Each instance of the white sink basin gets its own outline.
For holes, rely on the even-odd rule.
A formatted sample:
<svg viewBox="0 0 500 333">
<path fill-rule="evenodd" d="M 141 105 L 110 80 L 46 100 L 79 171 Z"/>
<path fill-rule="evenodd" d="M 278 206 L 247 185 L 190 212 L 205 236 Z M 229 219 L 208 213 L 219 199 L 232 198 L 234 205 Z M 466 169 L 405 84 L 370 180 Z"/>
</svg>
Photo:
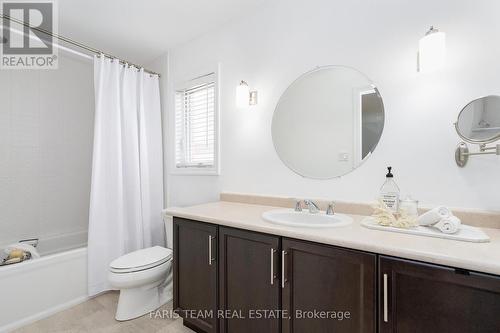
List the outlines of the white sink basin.
<svg viewBox="0 0 500 333">
<path fill-rule="evenodd" d="M 352 223 L 352 218 L 346 215 L 342 214 L 327 215 L 324 211 L 319 212 L 315 214 L 311 214 L 306 209 L 301 212 L 297 212 L 292 209 L 277 209 L 262 213 L 262 217 L 265 221 L 277 224 L 297 227 L 324 228 L 339 227 L 348 225 Z"/>
</svg>

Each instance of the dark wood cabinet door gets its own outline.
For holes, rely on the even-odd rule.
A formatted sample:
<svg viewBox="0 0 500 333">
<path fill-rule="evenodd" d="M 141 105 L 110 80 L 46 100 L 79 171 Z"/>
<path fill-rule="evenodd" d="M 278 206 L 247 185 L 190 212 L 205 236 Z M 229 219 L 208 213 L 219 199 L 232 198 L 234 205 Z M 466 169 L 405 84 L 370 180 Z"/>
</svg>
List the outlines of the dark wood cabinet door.
<svg viewBox="0 0 500 333">
<path fill-rule="evenodd" d="M 289 314 L 290 319 L 282 319 L 283 333 L 291 332 L 296 333 L 361 333 L 376 332 L 376 256 L 372 254 L 284 238 L 282 244 L 284 287 L 282 291 L 282 308 Z"/>
<path fill-rule="evenodd" d="M 217 266 L 217 226 L 174 217 L 174 269 L 173 273 L 174 289 L 174 308 L 184 319 L 184 324 L 189 327 L 201 332 L 216 333 L 218 324 L 216 317 L 218 307 L 217 278 L 218 271 Z"/>
<path fill-rule="evenodd" d="M 381 256 L 379 260 L 379 331 L 383 333 L 394 332 L 403 333 L 412 332 L 431 332 L 476 333 L 500 332 L 500 278 L 492 276 L 456 269 Z"/>
<path fill-rule="evenodd" d="M 280 290 L 278 277 L 279 259 L 279 237 L 224 227 L 219 227 L 219 252 L 220 256 L 219 271 L 220 310 L 224 318 L 220 318 L 220 332 L 225 333 L 280 333 L 280 320 L 269 315 L 266 311 L 272 311 L 275 315 L 280 308 Z"/>
</svg>

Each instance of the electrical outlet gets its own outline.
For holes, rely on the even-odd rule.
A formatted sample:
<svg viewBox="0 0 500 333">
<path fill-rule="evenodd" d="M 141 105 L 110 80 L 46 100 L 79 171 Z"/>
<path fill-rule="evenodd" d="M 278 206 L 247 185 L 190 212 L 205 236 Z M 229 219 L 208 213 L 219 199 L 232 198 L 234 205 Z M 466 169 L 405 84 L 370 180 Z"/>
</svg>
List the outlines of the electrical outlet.
<svg viewBox="0 0 500 333">
<path fill-rule="evenodd" d="M 338 161 L 340 161 L 345 162 L 349 160 L 349 154 L 346 152 L 340 152 L 338 155 Z"/>
</svg>

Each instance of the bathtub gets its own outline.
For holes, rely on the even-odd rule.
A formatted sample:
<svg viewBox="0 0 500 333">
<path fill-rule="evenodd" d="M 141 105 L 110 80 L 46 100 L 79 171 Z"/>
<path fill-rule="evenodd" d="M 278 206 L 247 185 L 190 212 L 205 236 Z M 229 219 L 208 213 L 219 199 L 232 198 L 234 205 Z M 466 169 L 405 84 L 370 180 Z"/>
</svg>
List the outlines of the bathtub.
<svg viewBox="0 0 500 333">
<path fill-rule="evenodd" d="M 8 332 L 12 330 L 49 316 L 55 313 L 73 306 L 88 299 L 87 286 L 87 250 L 86 245 L 87 235 L 86 231 L 62 236 L 41 238 L 38 247 L 41 257 L 33 260 L 6 266 L 0 266 L 0 332 Z"/>
</svg>

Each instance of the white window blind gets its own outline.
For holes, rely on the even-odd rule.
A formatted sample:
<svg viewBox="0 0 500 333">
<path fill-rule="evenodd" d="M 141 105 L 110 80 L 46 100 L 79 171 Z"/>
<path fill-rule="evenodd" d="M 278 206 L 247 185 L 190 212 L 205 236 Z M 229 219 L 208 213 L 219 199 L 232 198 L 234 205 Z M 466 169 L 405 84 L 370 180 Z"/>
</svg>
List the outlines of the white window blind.
<svg viewBox="0 0 500 333">
<path fill-rule="evenodd" d="M 176 91 L 175 110 L 175 119 L 176 157 L 175 164 L 176 168 L 195 169 L 213 169 L 216 165 L 216 153 L 215 149 L 216 141 L 216 83 L 214 79 L 214 75 L 210 75 L 205 82 L 196 84 L 185 89 Z"/>
</svg>

